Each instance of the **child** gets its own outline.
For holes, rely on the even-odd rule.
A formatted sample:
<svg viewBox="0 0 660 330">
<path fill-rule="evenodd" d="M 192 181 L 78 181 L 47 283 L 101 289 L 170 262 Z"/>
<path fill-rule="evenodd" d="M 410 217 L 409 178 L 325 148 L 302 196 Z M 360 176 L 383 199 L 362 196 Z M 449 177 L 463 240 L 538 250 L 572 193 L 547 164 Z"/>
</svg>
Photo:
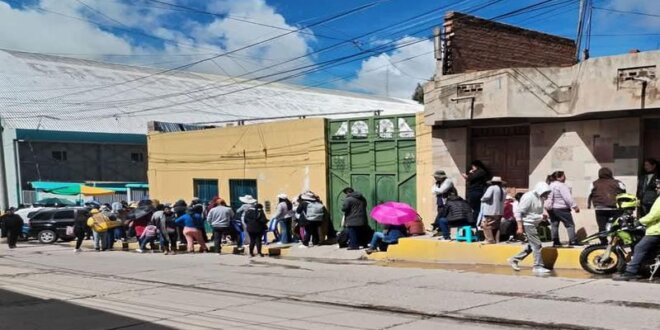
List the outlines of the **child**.
<svg viewBox="0 0 660 330">
<path fill-rule="evenodd" d="M 158 236 L 158 228 L 154 225 L 151 224 L 146 226 L 142 234 L 139 239 L 140 247 L 136 251 L 139 253 L 143 253 L 147 243 L 150 243 L 152 254 L 155 250 L 155 243 L 154 245 L 155 240 Z"/>
</svg>

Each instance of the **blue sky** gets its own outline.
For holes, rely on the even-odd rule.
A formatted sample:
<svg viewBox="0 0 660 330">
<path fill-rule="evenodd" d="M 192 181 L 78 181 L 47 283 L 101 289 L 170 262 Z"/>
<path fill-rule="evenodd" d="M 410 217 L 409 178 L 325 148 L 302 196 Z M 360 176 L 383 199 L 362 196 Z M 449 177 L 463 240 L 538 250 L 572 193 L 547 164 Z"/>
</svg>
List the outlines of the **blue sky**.
<svg viewBox="0 0 660 330">
<path fill-rule="evenodd" d="M 450 10 L 464 11 L 489 3 L 494 4 L 473 13 L 488 19 L 538 2 L 542 0 L 456 0 L 450 1 L 428 0 L 382 0 L 373 6 L 350 15 L 266 42 L 264 40 L 316 23 L 331 16 L 376 1 L 367 0 L 161 0 L 181 7 L 172 7 L 157 1 L 141 0 L 0 0 L 0 48 L 46 53 L 165 68 L 173 68 L 262 41 L 258 47 L 253 47 L 192 66 L 190 70 L 270 80 L 281 79 L 286 82 L 408 98 L 416 84 L 432 76 L 435 66 L 431 42 L 423 39 L 430 35 L 433 25 L 441 25 L 443 12 Z M 597 9 L 593 15 L 591 50 L 592 57 L 624 53 L 631 49 L 651 50 L 660 48 L 660 1 L 644 0 L 594 0 L 594 6 L 607 9 L 645 13 L 652 16 L 619 13 Z M 549 7 L 502 20 L 507 23 L 571 38 L 575 36 L 578 0 L 551 0 L 546 3 Z M 349 63 L 320 68 L 314 66 L 362 52 L 362 56 Z M 408 18 L 438 8 L 431 14 L 395 29 L 391 26 Z M 295 69 L 300 67 L 311 68 L 297 75 Z M 191 9 L 218 14 L 211 15 L 192 12 Z M 360 39 L 355 37 L 372 32 L 369 36 Z M 290 63 L 278 64 L 296 58 Z M 318 51 L 333 46 L 327 51 Z"/>
</svg>

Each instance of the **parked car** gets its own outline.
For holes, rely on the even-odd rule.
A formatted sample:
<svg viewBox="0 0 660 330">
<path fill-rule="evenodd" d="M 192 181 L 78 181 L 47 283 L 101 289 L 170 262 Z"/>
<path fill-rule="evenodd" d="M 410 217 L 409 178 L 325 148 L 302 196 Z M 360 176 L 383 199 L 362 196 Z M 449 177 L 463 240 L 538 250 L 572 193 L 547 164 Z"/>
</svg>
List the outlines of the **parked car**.
<svg viewBox="0 0 660 330">
<path fill-rule="evenodd" d="M 67 207 L 63 208 L 44 208 L 29 216 L 30 219 L 29 224 L 30 228 L 29 233 L 29 237 L 34 237 L 44 244 L 50 244 L 54 243 L 59 239 L 66 242 L 74 239 L 76 237 L 67 235 L 66 230 L 67 226 L 73 226 L 76 219 L 82 217 L 86 219 L 90 216 L 89 209 L 82 207 Z"/>
</svg>

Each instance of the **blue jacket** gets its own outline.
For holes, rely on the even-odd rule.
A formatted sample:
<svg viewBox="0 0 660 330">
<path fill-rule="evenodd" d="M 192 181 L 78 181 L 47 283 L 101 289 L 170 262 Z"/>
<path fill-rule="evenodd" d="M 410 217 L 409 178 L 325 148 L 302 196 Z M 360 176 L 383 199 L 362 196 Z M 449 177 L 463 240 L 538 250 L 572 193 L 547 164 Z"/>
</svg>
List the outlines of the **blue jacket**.
<svg viewBox="0 0 660 330">
<path fill-rule="evenodd" d="M 187 227 L 200 229 L 204 228 L 204 221 L 202 217 L 198 214 L 196 213 L 191 215 L 187 213 L 176 219 L 176 221 L 175 221 L 177 225 Z"/>
<path fill-rule="evenodd" d="M 407 236 L 406 231 L 406 227 L 404 226 L 390 226 L 386 231 L 384 235 L 383 242 L 389 244 L 397 244 L 399 238 Z"/>
</svg>

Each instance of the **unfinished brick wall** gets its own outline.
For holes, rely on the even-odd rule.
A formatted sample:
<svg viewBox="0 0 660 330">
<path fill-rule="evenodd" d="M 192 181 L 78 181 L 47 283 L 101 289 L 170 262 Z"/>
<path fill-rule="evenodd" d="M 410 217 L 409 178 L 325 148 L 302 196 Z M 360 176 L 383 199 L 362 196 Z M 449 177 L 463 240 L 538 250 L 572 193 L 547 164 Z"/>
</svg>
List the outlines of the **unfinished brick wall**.
<svg viewBox="0 0 660 330">
<path fill-rule="evenodd" d="M 449 74 L 517 67 L 569 66 L 575 64 L 575 57 L 576 47 L 573 40 L 491 21 L 456 12 L 450 12 L 445 17 L 446 54 L 443 69 L 443 74 Z"/>
</svg>

